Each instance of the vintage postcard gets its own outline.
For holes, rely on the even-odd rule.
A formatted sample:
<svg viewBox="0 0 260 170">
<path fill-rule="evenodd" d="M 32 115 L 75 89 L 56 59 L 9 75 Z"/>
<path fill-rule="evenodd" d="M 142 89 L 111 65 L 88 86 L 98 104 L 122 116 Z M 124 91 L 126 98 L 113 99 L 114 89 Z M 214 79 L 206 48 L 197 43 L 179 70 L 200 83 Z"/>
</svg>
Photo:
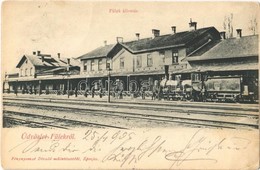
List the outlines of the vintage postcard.
<svg viewBox="0 0 260 170">
<path fill-rule="evenodd" d="M 42 1 L 6 1 L 2 3 L 1 94 L 2 99 L 1 164 L 4 169 L 186 169 L 209 169 L 220 170 L 241 169 L 255 170 L 259 169 L 259 83 L 259 3 L 253 2 L 162 2 L 136 1 L 132 2 L 96 1 Z"/>
</svg>

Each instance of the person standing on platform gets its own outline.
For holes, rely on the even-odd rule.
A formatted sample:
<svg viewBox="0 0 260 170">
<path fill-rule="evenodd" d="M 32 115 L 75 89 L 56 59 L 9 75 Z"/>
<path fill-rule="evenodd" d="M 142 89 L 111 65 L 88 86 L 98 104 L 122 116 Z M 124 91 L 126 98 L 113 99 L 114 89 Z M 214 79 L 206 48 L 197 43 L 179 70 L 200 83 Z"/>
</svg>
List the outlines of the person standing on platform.
<svg viewBox="0 0 260 170">
<path fill-rule="evenodd" d="M 91 90 L 92 98 L 94 98 L 95 92 L 95 90 L 93 86 Z"/>
<path fill-rule="evenodd" d="M 77 88 L 76 86 L 74 90 L 75 93 L 75 97 L 77 97 Z"/>
<path fill-rule="evenodd" d="M 15 95 L 17 96 L 18 91 L 17 86 L 15 86 L 14 91 Z"/>
<path fill-rule="evenodd" d="M 102 98 L 102 94 L 103 96 L 102 92 L 103 94 L 102 87 L 100 87 L 99 90 L 99 94 L 100 98 Z"/>
<path fill-rule="evenodd" d="M 141 88 L 141 93 L 142 99 L 145 99 L 145 92 L 144 88 Z"/>
<path fill-rule="evenodd" d="M 86 89 L 84 95 L 86 97 L 88 97 L 88 89 Z"/>
</svg>

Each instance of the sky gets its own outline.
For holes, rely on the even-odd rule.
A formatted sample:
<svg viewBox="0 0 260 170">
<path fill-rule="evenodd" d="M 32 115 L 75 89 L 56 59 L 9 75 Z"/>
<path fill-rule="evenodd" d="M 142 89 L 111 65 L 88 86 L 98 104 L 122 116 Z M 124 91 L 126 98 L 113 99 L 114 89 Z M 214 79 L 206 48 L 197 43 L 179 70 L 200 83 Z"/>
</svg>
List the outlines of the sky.
<svg viewBox="0 0 260 170">
<path fill-rule="evenodd" d="M 177 32 L 188 30 L 190 18 L 197 23 L 198 28 L 213 26 L 219 31 L 223 31 L 223 25 L 224 17 L 233 13 L 233 24 L 234 30 L 241 27 L 243 36 L 252 34 L 249 29 L 250 20 L 254 18 L 258 18 L 259 5 L 255 2 L 98 2 L 76 1 L 15 1 L 8 1 L 2 3 L 2 74 L 5 72 L 13 72 L 18 62 L 24 54 L 32 54 L 33 51 L 40 51 L 45 54 L 57 55 L 57 53 L 61 53 L 61 57 L 67 58 L 72 57 L 78 57 L 98 47 L 103 46 L 105 40 L 110 44 L 116 43 L 116 37 L 123 37 L 124 42 L 136 39 L 134 33 L 140 33 L 140 38 L 152 37 L 152 29 L 159 29 L 161 35 L 171 33 L 171 26 L 177 26 Z M 123 13 L 123 10 L 131 10 L 135 12 Z"/>
</svg>

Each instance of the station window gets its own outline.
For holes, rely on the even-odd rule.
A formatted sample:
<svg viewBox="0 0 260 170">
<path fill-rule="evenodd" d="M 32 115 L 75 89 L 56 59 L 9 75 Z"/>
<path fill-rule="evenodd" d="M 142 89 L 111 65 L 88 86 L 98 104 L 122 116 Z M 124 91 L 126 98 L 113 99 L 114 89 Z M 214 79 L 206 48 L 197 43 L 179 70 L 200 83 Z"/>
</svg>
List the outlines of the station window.
<svg viewBox="0 0 260 170">
<path fill-rule="evenodd" d="M 27 67 L 25 70 L 25 76 L 27 76 Z"/>
<path fill-rule="evenodd" d="M 102 70 L 102 59 L 99 59 L 98 62 L 98 70 Z"/>
<path fill-rule="evenodd" d="M 147 66 L 150 67 L 153 65 L 152 55 L 151 54 L 147 54 Z"/>
<path fill-rule="evenodd" d="M 30 76 L 34 75 L 33 74 L 33 68 L 30 68 Z"/>
<path fill-rule="evenodd" d="M 159 52 L 160 59 L 162 59 L 162 62 L 165 63 L 165 53 L 166 52 L 163 51 Z"/>
<path fill-rule="evenodd" d="M 122 58 L 124 57 L 120 58 L 120 69 L 123 69 L 124 67 L 124 58 Z"/>
<path fill-rule="evenodd" d="M 172 53 L 172 63 L 174 64 L 178 63 L 178 51 L 173 50 Z"/>
<path fill-rule="evenodd" d="M 106 64 L 106 70 L 111 70 L 111 61 L 107 61 Z"/>
<path fill-rule="evenodd" d="M 23 69 L 20 69 L 20 76 L 23 76 Z"/>
<path fill-rule="evenodd" d="M 94 70 L 95 65 L 94 60 L 91 60 L 91 71 L 95 71 Z"/>
<path fill-rule="evenodd" d="M 137 56 L 136 67 L 138 68 L 142 67 L 142 56 L 138 55 L 140 56 Z"/>
<path fill-rule="evenodd" d="M 84 67 L 84 71 L 87 71 L 87 65 L 85 63 Z"/>
<path fill-rule="evenodd" d="M 87 71 L 87 61 L 83 61 L 83 70 L 86 71 Z"/>
<path fill-rule="evenodd" d="M 196 82 L 197 81 L 201 81 L 201 74 L 195 73 L 193 73 L 192 76 L 192 81 Z"/>
</svg>

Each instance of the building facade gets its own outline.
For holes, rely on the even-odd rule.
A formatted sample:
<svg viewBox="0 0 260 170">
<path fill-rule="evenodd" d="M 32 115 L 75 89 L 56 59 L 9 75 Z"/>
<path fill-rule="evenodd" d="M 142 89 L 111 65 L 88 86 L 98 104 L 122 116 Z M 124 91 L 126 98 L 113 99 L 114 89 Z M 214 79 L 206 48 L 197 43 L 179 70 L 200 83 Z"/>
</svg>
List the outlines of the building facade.
<svg viewBox="0 0 260 170">
<path fill-rule="evenodd" d="M 49 94 L 53 93 L 56 94 L 60 91 L 66 90 L 65 83 L 68 76 L 74 75 L 78 75 L 80 69 L 79 65 L 80 65 L 78 61 L 74 59 L 62 59 L 59 52 L 56 56 L 52 56 L 48 54 L 42 54 L 38 50 L 36 54 L 34 51 L 32 55 L 23 55 L 15 68 L 19 68 L 19 73 L 15 74 L 7 74 L 5 77 L 4 87 L 6 87 L 6 91 L 11 92 L 19 93 L 40 94 Z"/>
<path fill-rule="evenodd" d="M 155 85 L 159 88 L 158 93 L 171 93 L 175 95 L 181 91 L 183 96 L 184 92 L 188 93 L 184 87 L 184 82 L 190 81 L 194 83 L 185 84 L 193 87 L 191 89 L 193 97 L 196 90 L 201 91 L 196 94 L 201 101 L 201 95 L 207 95 L 203 91 L 207 91 L 207 78 L 226 76 L 224 77 L 240 77 L 240 97 L 244 93 L 254 93 L 254 99 L 258 98 L 258 90 L 258 70 L 258 35 L 242 37 L 242 30 L 238 29 L 238 36 L 235 38 L 225 39 L 225 33 L 217 30 L 213 27 L 201 28 L 197 29 L 197 23 L 190 21 L 188 31 L 177 32 L 175 26 L 171 27 L 171 33 L 164 35 L 160 35 L 160 30 L 152 29 L 152 37 L 148 38 L 140 38 L 140 34 L 136 32 L 136 40 L 124 42 L 122 37 L 117 37 L 116 44 L 107 44 L 105 41 L 104 45 L 75 59 L 62 60 L 59 54 L 54 57 L 50 55 L 46 55 L 39 52 L 32 55 L 24 55 L 19 62 L 17 66 L 20 70 L 18 78 L 13 74 L 7 76 L 5 83 L 9 84 L 8 92 L 26 89 L 26 92 L 43 94 L 51 91 L 56 94 L 69 94 L 71 91 L 79 95 L 83 95 L 103 93 L 105 96 L 109 86 L 112 93 L 120 93 L 122 95 L 130 95 L 134 93 L 138 96 L 141 92 L 149 96 L 154 95 Z M 214 93 L 227 95 L 228 92 L 216 92 Z M 236 92 L 232 93 L 232 97 L 238 98 Z M 177 87 L 168 87 L 168 85 Z M 109 76 L 110 82 L 107 81 Z"/>
</svg>

